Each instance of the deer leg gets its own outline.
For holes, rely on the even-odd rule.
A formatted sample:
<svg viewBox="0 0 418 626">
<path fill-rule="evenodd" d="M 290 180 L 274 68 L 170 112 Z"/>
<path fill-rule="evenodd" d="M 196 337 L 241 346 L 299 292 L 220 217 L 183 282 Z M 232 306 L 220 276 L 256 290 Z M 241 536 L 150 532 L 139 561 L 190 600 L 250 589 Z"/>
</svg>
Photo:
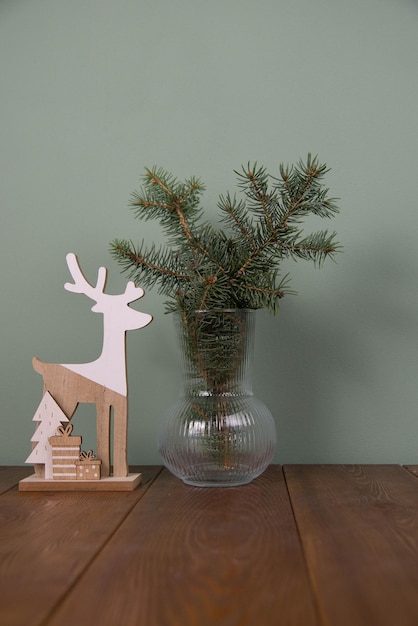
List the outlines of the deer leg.
<svg viewBox="0 0 418 626">
<path fill-rule="evenodd" d="M 97 453 L 97 457 L 101 462 L 101 475 L 105 477 L 110 475 L 110 412 L 111 408 L 109 404 L 104 400 L 97 400 L 96 407 L 97 412 L 96 419 Z"/>
<path fill-rule="evenodd" d="M 118 395 L 114 400 L 114 440 L 113 444 L 114 448 L 113 452 L 113 475 L 116 477 L 126 477 L 128 474 L 127 451 L 127 417 L 128 411 L 127 402 L 127 398 L 118 394 Z"/>
</svg>

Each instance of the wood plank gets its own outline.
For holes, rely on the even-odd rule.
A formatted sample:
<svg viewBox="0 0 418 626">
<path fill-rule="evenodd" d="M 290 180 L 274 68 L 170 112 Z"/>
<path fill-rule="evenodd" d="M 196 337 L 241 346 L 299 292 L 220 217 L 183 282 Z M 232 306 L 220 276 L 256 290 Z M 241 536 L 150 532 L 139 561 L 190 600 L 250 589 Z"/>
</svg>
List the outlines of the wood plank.
<svg viewBox="0 0 418 626">
<path fill-rule="evenodd" d="M 418 477 L 418 465 L 407 465 L 405 466 L 404 466 L 406 470 L 410 472 L 413 476 Z"/>
<path fill-rule="evenodd" d="M 2 494 L 0 498 L 0 623 L 9 626 L 37 626 L 45 621 L 52 610 L 82 574 L 89 564 L 146 492 L 160 471 L 160 467 L 142 467 L 143 481 L 136 491 L 128 492 L 66 492 L 32 493 L 20 492 L 15 488 Z"/>
<path fill-rule="evenodd" d="M 26 477 L 33 472 L 33 468 L 30 466 L 23 467 L 21 466 L 0 466 L 0 494 L 12 488 L 18 484 L 20 480 Z"/>
<path fill-rule="evenodd" d="M 147 626 L 192 626 L 235 625 L 246 626 L 263 625 L 310 626 L 317 623 L 306 571 L 281 469 L 276 465 L 248 486 L 223 488 L 202 488 L 186 486 L 165 469 L 85 574 L 49 619 L 48 626 L 65 626 L 76 623 L 115 624 L 143 624 Z"/>
<path fill-rule="evenodd" d="M 418 622 L 418 481 L 401 466 L 285 466 L 285 475 L 312 583 L 323 624 L 327 626 L 416 626 Z"/>
</svg>

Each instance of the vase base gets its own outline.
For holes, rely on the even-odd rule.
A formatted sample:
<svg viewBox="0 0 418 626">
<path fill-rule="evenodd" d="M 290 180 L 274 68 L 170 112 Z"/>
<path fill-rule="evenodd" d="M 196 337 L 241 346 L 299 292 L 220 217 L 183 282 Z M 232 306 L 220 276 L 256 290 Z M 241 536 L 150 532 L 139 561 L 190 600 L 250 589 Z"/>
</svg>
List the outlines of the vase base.
<svg viewBox="0 0 418 626">
<path fill-rule="evenodd" d="M 253 478 L 248 478 L 248 479 L 236 481 L 195 481 L 186 479 L 182 479 L 185 484 L 189 486 L 207 488 L 218 488 L 235 487 L 242 486 L 248 484 L 252 482 Z"/>
</svg>

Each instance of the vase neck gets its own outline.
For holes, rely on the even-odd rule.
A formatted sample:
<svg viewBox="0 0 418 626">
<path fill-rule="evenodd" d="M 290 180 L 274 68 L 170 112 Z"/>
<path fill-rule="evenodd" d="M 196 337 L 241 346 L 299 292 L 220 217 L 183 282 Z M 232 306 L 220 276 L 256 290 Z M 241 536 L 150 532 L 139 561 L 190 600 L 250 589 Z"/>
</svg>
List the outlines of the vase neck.
<svg viewBox="0 0 418 626">
<path fill-rule="evenodd" d="M 185 395 L 208 396 L 252 395 L 252 372 L 255 318 L 255 310 L 235 309 L 233 310 L 181 311 L 175 313 L 175 323 L 180 350 L 183 381 L 183 391 Z"/>
</svg>

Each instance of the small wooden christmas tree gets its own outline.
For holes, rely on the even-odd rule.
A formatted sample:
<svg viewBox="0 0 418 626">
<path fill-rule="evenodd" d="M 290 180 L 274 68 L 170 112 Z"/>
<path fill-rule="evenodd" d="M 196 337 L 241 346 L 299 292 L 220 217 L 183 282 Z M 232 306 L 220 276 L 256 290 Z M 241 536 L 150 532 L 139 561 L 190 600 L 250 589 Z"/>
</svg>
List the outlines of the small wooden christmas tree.
<svg viewBox="0 0 418 626">
<path fill-rule="evenodd" d="M 52 454 L 51 445 L 49 441 L 50 437 L 57 434 L 59 428 L 63 422 L 69 422 L 68 418 L 60 408 L 48 391 L 46 391 L 38 408 L 32 420 L 39 423 L 30 441 L 36 444 L 31 453 L 28 457 L 25 462 L 40 465 L 44 465 L 44 477 L 51 480 L 53 476 L 52 465 Z"/>
</svg>

